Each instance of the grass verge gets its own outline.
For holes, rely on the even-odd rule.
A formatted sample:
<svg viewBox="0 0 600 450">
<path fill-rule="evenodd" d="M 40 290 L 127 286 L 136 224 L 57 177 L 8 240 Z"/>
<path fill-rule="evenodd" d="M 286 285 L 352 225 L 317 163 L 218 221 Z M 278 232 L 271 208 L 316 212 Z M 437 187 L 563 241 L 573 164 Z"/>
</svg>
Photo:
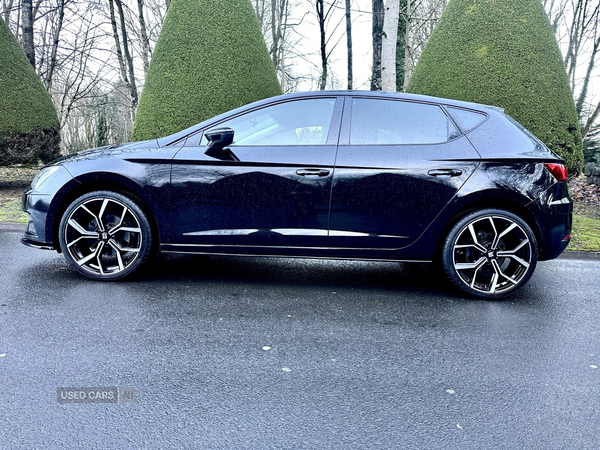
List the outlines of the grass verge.
<svg viewBox="0 0 600 450">
<path fill-rule="evenodd" d="M 1 204 L 0 205 L 0 222 L 9 222 L 28 223 L 28 214 L 21 211 L 21 201 L 18 199 Z"/>
<path fill-rule="evenodd" d="M 571 235 L 571 240 L 567 250 L 577 251 L 600 252 L 600 220 L 587 217 L 575 214 L 573 217 L 573 227 Z"/>
</svg>

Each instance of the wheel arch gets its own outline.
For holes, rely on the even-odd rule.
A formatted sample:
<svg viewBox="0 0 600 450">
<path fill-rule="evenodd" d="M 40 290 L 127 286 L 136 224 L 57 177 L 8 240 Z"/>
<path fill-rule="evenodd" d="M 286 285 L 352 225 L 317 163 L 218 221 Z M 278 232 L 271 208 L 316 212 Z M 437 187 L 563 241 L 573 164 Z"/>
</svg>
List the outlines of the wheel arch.
<svg viewBox="0 0 600 450">
<path fill-rule="evenodd" d="M 529 208 L 523 203 L 516 199 L 503 197 L 487 197 L 483 198 L 476 198 L 470 199 L 457 208 L 443 226 L 438 236 L 434 255 L 435 261 L 440 259 L 444 241 L 451 228 L 461 219 L 471 212 L 481 209 L 487 208 L 503 209 L 519 216 L 530 226 L 536 238 L 538 245 L 538 256 L 543 253 L 543 232 L 535 213 L 531 211 L 531 207 L 537 211 L 538 207 L 531 203 Z"/>
<path fill-rule="evenodd" d="M 152 248 L 153 252 L 159 249 L 160 245 L 160 233 L 155 214 L 150 206 L 138 191 L 142 188 L 124 177 L 114 178 L 114 174 L 110 174 L 112 178 L 105 178 L 97 175 L 93 178 L 78 180 L 80 184 L 77 185 L 68 191 L 60 200 L 54 210 L 52 228 L 52 238 L 54 243 L 59 243 L 59 229 L 61 220 L 63 215 L 71 203 L 81 196 L 94 191 L 110 191 L 119 193 L 130 198 L 140 206 L 146 215 L 150 223 L 152 234 L 156 237 L 153 241 Z M 54 245 L 59 253 L 61 252 L 60 245 Z"/>
</svg>

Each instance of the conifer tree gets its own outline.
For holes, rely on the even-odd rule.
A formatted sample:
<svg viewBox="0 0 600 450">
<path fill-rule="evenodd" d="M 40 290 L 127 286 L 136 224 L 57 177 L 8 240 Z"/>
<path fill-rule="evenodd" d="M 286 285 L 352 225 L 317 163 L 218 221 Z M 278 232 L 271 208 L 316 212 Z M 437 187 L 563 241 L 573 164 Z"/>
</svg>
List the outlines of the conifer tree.
<svg viewBox="0 0 600 450">
<path fill-rule="evenodd" d="M 571 173 L 581 171 L 583 159 L 580 129 L 573 99 L 561 54 L 551 25 L 540 1 L 530 0 L 450 0 L 420 58 L 407 88 L 408 92 L 451 98 L 493 105 L 504 108 L 508 114 L 527 128 L 566 161 Z"/>
<path fill-rule="evenodd" d="M 152 58 L 136 116 L 132 138 L 136 140 L 151 139 L 171 134 L 219 114 L 248 103 L 282 93 L 273 64 L 270 57 L 250 0 L 172 0 Z"/>
<path fill-rule="evenodd" d="M 59 121 L 50 96 L 42 84 L 18 42 L 3 20 L 0 18 L 0 165 L 35 162 L 39 159 L 46 163 L 60 156 L 60 148 Z"/>
</svg>

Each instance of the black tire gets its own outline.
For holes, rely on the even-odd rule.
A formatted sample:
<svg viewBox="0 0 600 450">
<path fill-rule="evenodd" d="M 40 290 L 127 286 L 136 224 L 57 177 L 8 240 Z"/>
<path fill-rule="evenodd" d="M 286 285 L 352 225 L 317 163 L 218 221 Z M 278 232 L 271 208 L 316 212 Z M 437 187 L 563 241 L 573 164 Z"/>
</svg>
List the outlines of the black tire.
<svg viewBox="0 0 600 450">
<path fill-rule="evenodd" d="M 474 297 L 489 300 L 497 300 L 513 293 L 528 282 L 536 267 L 538 255 L 538 248 L 535 235 L 528 224 L 518 216 L 506 210 L 488 208 L 469 213 L 452 226 L 445 239 L 442 250 L 441 259 L 445 274 L 451 283 L 462 292 Z"/>
<path fill-rule="evenodd" d="M 110 191 L 94 191 L 79 197 L 68 207 L 63 216 L 59 228 L 59 240 L 62 251 L 68 262 L 80 273 L 93 280 L 111 281 L 121 279 L 131 274 L 142 266 L 150 256 L 152 249 L 152 235 L 150 223 L 141 207 L 130 198 L 122 194 Z"/>
</svg>

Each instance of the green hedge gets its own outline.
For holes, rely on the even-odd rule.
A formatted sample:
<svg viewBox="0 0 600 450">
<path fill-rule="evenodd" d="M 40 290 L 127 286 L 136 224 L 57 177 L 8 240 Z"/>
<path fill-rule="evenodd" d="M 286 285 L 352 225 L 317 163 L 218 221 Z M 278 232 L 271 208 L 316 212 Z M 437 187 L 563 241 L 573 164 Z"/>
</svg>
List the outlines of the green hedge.
<svg viewBox="0 0 600 450">
<path fill-rule="evenodd" d="M 132 139 L 139 140 L 155 138 L 171 134 L 221 113 L 248 103 L 282 93 L 250 0 L 172 0 L 155 49 L 141 97 L 134 126 Z"/>
<path fill-rule="evenodd" d="M 60 155 L 59 121 L 50 96 L 42 84 L 19 44 L 3 20 L 0 19 L 0 165 L 35 162 L 38 158 L 47 163 Z"/>
<path fill-rule="evenodd" d="M 583 160 L 581 136 L 577 115 L 562 57 L 553 30 L 540 0 L 451 0 L 443 14 L 420 58 L 407 88 L 408 92 L 444 97 L 493 105 L 505 108 L 506 112 L 532 132 L 566 161 L 572 173 L 581 171 Z"/>
</svg>

